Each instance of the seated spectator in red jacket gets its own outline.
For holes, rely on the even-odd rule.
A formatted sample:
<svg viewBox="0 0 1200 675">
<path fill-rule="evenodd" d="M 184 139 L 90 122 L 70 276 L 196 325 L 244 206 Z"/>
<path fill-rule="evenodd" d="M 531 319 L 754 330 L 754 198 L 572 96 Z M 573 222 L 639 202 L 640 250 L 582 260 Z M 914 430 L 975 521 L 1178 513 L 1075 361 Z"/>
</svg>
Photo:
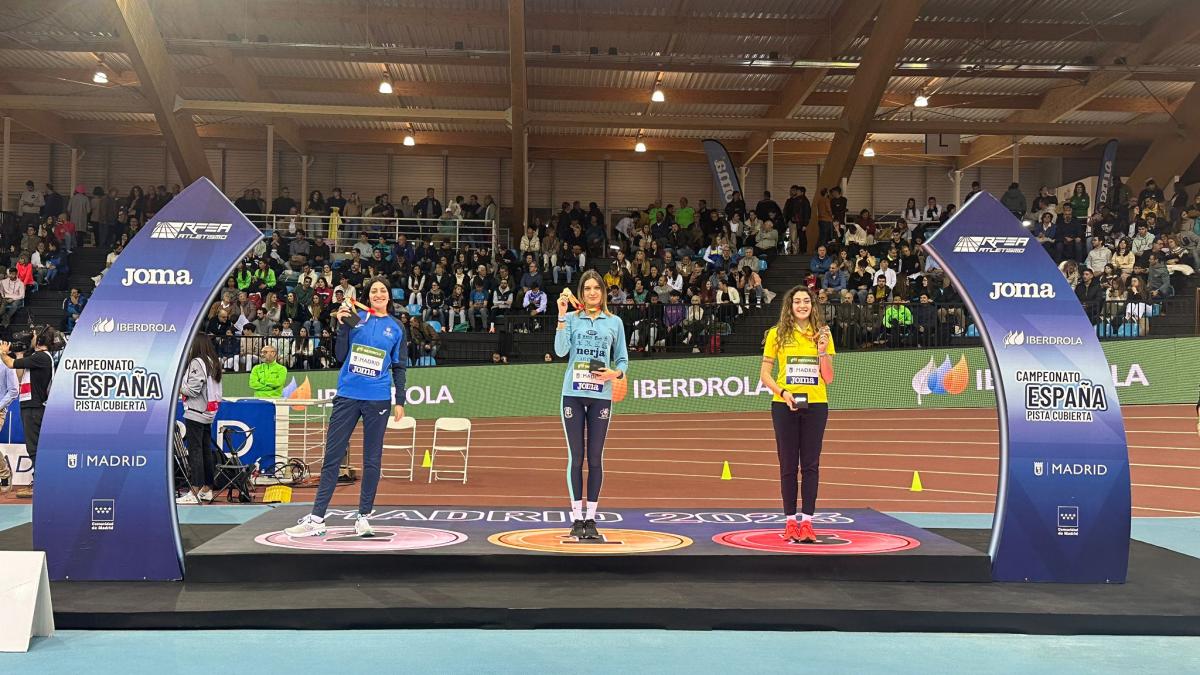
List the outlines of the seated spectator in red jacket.
<svg viewBox="0 0 1200 675">
<path fill-rule="evenodd" d="M 18 262 L 16 266 L 17 278 L 27 287 L 34 285 L 34 270 L 28 255 L 22 254 L 19 258 Z"/>
</svg>

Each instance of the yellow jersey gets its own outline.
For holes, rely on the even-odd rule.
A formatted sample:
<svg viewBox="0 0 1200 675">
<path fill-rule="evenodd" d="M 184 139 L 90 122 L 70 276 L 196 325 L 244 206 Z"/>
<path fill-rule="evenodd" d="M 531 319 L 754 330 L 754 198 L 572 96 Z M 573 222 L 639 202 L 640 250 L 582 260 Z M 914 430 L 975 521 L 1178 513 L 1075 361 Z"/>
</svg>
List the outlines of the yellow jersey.
<svg viewBox="0 0 1200 675">
<path fill-rule="evenodd" d="M 797 394 L 806 394 L 809 403 L 828 403 L 827 387 L 820 375 L 819 361 L 815 334 L 810 331 L 797 331 L 786 344 L 780 345 L 777 333 L 777 327 L 773 327 L 767 333 L 763 354 L 764 358 L 771 358 L 776 360 L 775 382 L 781 389 Z M 831 339 L 826 350 L 829 355 L 833 355 L 837 352 Z M 780 395 L 774 395 L 772 401 L 784 402 Z"/>
</svg>

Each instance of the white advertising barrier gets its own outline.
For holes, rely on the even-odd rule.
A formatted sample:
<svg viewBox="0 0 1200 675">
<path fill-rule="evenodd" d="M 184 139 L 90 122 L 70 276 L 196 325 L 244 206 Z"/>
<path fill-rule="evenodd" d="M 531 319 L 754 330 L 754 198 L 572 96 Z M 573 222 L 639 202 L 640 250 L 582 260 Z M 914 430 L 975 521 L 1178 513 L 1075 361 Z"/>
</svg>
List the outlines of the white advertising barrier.
<svg viewBox="0 0 1200 675">
<path fill-rule="evenodd" d="M 0 462 L 7 462 L 12 474 L 11 479 L 11 486 L 27 486 L 33 483 L 33 473 L 32 462 L 28 455 L 24 444 L 0 443 Z"/>
<path fill-rule="evenodd" d="M 27 652 L 32 637 L 50 637 L 54 632 L 54 622 L 45 552 L 38 551 L 0 551 L 0 568 L 5 572 L 0 577 L 0 652 Z"/>
</svg>

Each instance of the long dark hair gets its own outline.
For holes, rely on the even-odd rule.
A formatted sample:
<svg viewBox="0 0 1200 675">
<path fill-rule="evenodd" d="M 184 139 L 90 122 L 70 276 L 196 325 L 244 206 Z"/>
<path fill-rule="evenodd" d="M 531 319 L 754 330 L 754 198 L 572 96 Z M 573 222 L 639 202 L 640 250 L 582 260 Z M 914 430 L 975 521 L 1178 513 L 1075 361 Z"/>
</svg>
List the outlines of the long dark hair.
<svg viewBox="0 0 1200 675">
<path fill-rule="evenodd" d="M 217 382 L 221 381 L 223 369 L 221 361 L 216 352 L 212 341 L 206 333 L 197 333 L 192 342 L 189 360 L 200 359 L 204 364 L 210 377 Z"/>
<path fill-rule="evenodd" d="M 818 295 L 806 285 L 802 284 L 794 287 L 785 293 L 782 299 L 779 318 L 777 323 L 774 327 L 777 331 L 777 341 L 781 347 L 797 339 L 798 334 L 806 330 L 812 334 L 814 341 L 816 335 L 826 324 L 824 314 L 817 308 L 818 302 Z M 803 292 L 809 296 L 813 308 L 810 313 L 807 326 L 802 327 L 797 324 L 792 309 L 792 300 L 794 296 Z"/>
</svg>

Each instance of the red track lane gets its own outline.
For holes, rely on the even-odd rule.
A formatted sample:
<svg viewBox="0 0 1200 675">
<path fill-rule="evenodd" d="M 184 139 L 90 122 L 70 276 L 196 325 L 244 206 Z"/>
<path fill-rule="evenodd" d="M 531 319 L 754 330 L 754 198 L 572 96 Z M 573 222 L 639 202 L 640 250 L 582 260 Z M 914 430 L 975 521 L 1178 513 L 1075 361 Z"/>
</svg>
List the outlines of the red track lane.
<svg viewBox="0 0 1200 675">
<path fill-rule="evenodd" d="M 823 449 L 819 505 L 825 509 L 868 507 L 889 511 L 991 513 L 994 507 L 998 467 L 998 432 L 995 412 L 983 409 L 832 411 Z M 769 412 L 648 415 L 615 415 L 606 444 L 603 502 L 616 507 L 704 508 L 739 507 L 772 509 L 778 507 L 778 472 Z M 377 504 L 564 506 L 567 456 L 559 417 L 489 418 L 474 420 L 468 484 L 446 481 L 428 484 L 428 470 L 417 468 L 417 480 L 383 479 Z M 1194 410 L 1190 405 L 1124 407 L 1129 442 L 1135 516 L 1200 516 L 1200 441 L 1196 433 Z M 359 489 L 353 485 L 337 489 L 334 504 L 356 504 Z M 424 450 L 432 443 L 432 422 L 419 423 L 418 446 Z M 357 433 L 351 442 L 352 463 L 359 465 L 361 439 Z M 920 472 L 924 491 L 910 491 L 913 471 Z M 313 495 L 312 486 L 299 488 L 293 499 L 308 500 Z M 734 479 L 720 480 L 722 462 L 729 461 Z M 398 464 L 399 456 L 387 454 L 384 467 Z M 0 496 L 0 503 L 17 503 L 11 492 Z M 401 441 L 390 432 L 387 444 Z"/>
<path fill-rule="evenodd" d="M 824 439 L 819 506 L 827 509 L 865 507 L 895 511 L 991 513 L 994 507 L 998 467 L 998 430 L 995 412 L 978 409 L 834 411 Z M 606 443 L 603 502 L 619 507 L 705 508 L 749 506 L 774 509 L 778 504 L 778 472 L 769 412 L 649 415 L 615 415 Z M 377 504 L 564 506 L 566 454 L 561 423 L 557 417 L 477 419 L 474 423 L 468 484 L 447 481 L 427 484 L 428 471 L 418 468 L 415 482 L 387 478 L 381 483 Z M 1200 449 L 1191 405 L 1125 407 L 1124 411 L 1129 440 L 1135 516 L 1200 516 Z M 356 504 L 357 487 L 339 488 L 334 503 Z M 431 422 L 421 422 L 418 443 L 424 449 L 431 443 Z M 924 491 L 911 492 L 912 472 L 919 470 Z M 733 480 L 719 480 L 723 461 L 730 461 Z M 301 488 L 295 498 L 308 499 L 312 493 Z M 357 438 L 350 447 L 357 458 Z M 388 455 L 385 467 L 398 459 Z"/>
</svg>

